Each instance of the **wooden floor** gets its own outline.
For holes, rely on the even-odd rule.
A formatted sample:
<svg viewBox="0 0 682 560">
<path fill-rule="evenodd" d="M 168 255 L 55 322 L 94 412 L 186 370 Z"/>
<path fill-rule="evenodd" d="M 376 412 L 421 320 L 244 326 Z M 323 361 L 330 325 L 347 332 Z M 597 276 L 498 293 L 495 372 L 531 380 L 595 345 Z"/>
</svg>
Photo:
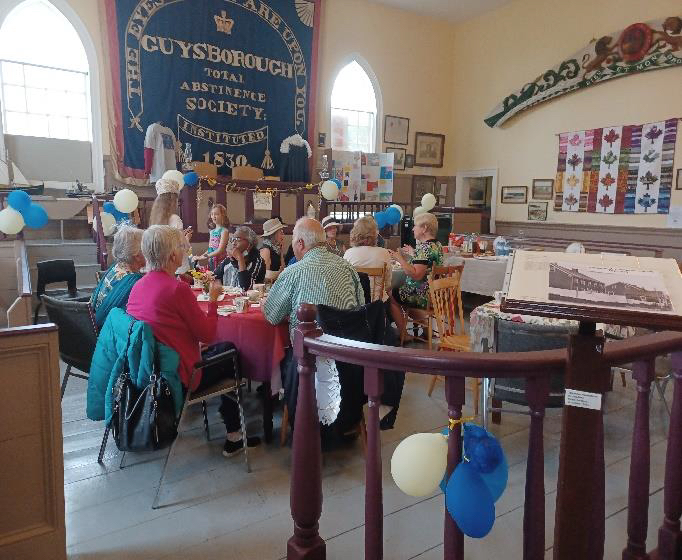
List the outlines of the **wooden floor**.
<svg viewBox="0 0 682 560">
<path fill-rule="evenodd" d="M 172 559 L 181 560 L 276 560 L 286 556 L 286 542 L 293 530 L 289 506 L 290 449 L 263 445 L 251 452 L 253 472 L 247 475 L 242 456 L 225 459 L 221 454 L 223 430 L 214 405 L 210 411 L 215 439 L 209 444 L 204 440 L 198 408 L 188 417 L 163 489 L 163 510 L 151 509 L 163 462 L 163 454 L 127 456 L 125 469 L 119 469 L 119 456 L 114 444 L 108 446 L 104 468 L 95 461 L 104 426 L 85 419 L 85 381 L 72 379 L 63 401 L 64 454 L 67 540 L 69 557 L 75 560 L 127 559 L 132 560 Z M 395 429 L 382 432 L 384 479 L 384 525 L 385 559 L 442 559 L 443 498 L 441 494 L 419 499 L 407 497 L 396 488 L 390 476 L 390 457 L 398 442 L 414 432 L 439 431 L 446 425 L 446 407 L 443 396 L 443 383 L 438 384 L 432 398 L 426 396 L 428 377 L 409 375 Z M 363 559 L 364 468 L 360 444 L 325 454 L 323 472 L 324 507 L 319 529 L 327 544 L 327 559 Z M 466 559 L 521 558 L 525 460 L 528 437 L 528 419 L 524 416 L 504 415 L 502 425 L 494 428 L 506 453 L 510 468 L 508 488 L 496 505 L 497 520 L 491 534 L 482 541 L 466 539 Z M 605 559 L 620 557 L 626 534 L 628 476 L 635 389 L 630 379 L 625 389 L 618 385 L 608 397 L 605 427 L 607 510 Z M 653 543 L 662 519 L 662 494 L 667 416 L 660 400 L 655 395 L 651 417 L 652 481 L 650 488 L 649 545 Z M 551 558 L 561 411 L 549 411 L 545 426 L 546 536 L 547 557 Z M 248 407 L 252 433 L 260 434 L 259 405 L 254 391 Z"/>
</svg>

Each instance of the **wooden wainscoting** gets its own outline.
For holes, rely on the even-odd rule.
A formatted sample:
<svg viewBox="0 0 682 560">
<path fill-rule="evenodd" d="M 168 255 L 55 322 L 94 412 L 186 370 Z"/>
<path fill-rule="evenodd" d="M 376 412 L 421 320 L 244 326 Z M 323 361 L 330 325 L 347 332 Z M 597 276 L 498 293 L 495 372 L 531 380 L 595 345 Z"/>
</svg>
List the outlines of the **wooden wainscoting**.
<svg viewBox="0 0 682 560">
<path fill-rule="evenodd" d="M 66 560 L 63 457 L 58 342 L 56 325 L 45 325 L 0 330 L 0 557 L 15 560 Z"/>
</svg>

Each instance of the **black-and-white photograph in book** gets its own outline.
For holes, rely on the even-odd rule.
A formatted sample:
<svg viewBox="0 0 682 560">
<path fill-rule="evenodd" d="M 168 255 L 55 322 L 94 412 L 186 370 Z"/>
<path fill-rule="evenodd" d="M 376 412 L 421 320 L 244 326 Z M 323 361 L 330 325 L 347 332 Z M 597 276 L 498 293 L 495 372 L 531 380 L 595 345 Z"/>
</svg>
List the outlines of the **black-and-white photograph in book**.
<svg viewBox="0 0 682 560">
<path fill-rule="evenodd" d="M 550 262 L 549 267 L 549 280 L 548 299 L 551 301 L 638 311 L 674 312 L 674 308 L 663 278 L 659 272 L 624 268 L 581 265 L 563 262 Z"/>
</svg>

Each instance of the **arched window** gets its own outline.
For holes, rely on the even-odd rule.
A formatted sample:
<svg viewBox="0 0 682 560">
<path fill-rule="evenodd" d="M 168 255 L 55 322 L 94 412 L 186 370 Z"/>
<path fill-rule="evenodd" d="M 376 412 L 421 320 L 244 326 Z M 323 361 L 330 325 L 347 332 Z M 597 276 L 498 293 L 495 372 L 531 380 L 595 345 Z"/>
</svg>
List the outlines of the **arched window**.
<svg viewBox="0 0 682 560">
<path fill-rule="evenodd" d="M 92 141 L 89 69 L 87 56 L 79 35 L 64 15 L 47 0 L 26 0 L 11 11 L 6 18 L 0 30 L 0 79 L 2 86 L 2 111 L 4 130 L 6 134 L 87 141 Z"/>
<path fill-rule="evenodd" d="M 371 153 L 375 151 L 376 147 L 377 113 L 377 96 L 371 80 L 368 75 L 358 62 L 354 60 L 343 68 L 339 73 L 334 84 L 331 97 L 331 145 L 333 149 Z"/>
</svg>

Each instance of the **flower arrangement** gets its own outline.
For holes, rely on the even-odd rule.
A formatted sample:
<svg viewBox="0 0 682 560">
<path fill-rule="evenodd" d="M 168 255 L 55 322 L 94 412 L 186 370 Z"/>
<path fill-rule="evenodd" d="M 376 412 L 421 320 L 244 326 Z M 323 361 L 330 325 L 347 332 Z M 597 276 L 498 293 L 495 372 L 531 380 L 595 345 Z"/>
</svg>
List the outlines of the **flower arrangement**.
<svg viewBox="0 0 682 560">
<path fill-rule="evenodd" d="M 213 273 L 205 267 L 200 267 L 196 270 L 191 270 L 190 272 L 195 282 L 201 284 L 203 292 L 207 293 L 209 292 L 211 283 L 216 279 Z"/>
</svg>

